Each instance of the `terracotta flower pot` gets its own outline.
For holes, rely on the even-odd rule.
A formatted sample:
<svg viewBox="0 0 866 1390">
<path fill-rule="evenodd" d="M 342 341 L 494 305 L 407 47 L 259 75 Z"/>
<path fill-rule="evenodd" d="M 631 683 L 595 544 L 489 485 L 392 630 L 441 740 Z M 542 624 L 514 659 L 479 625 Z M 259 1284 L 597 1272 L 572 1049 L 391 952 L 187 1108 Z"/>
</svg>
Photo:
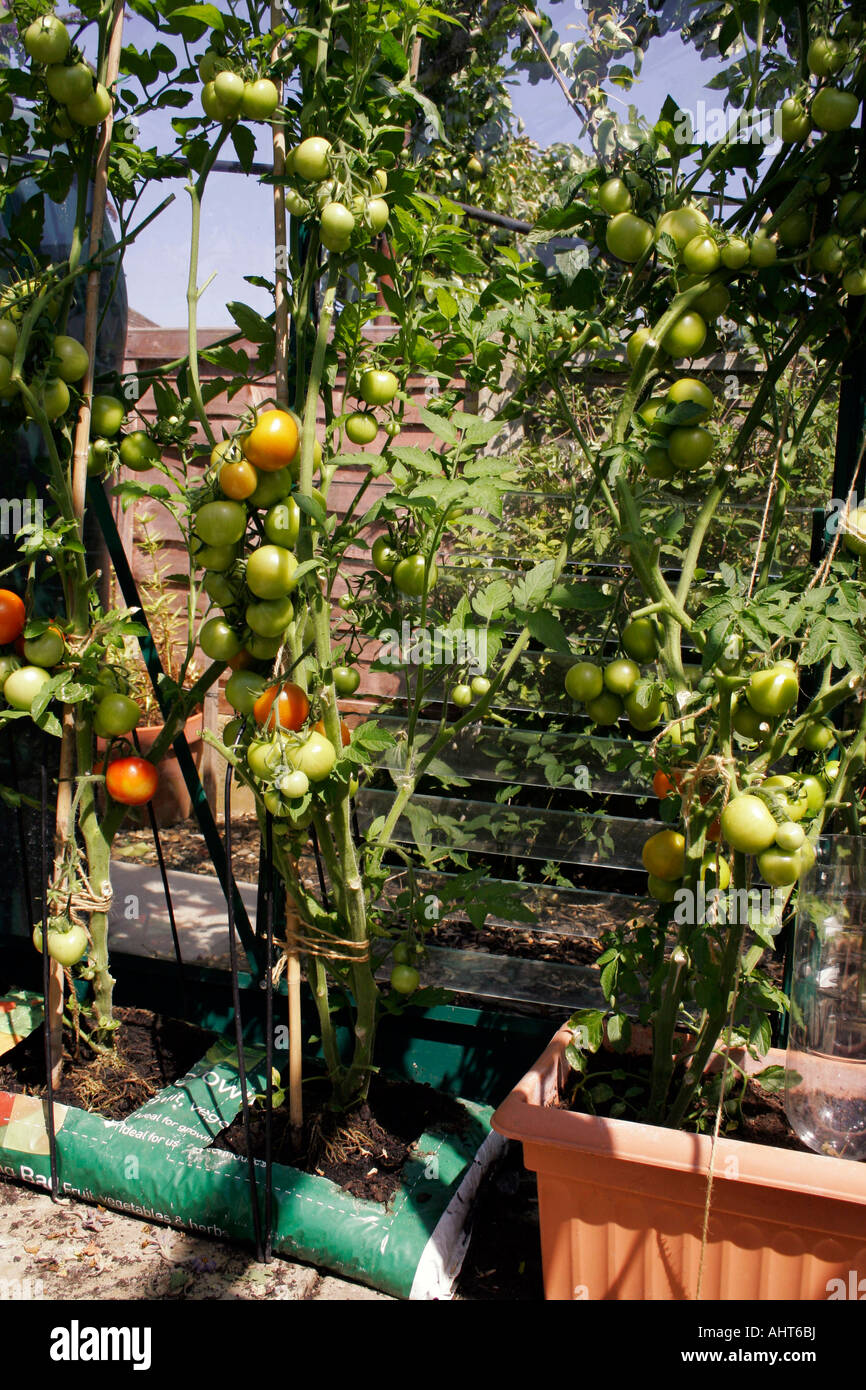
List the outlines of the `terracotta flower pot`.
<svg viewBox="0 0 866 1390">
<path fill-rule="evenodd" d="M 666 1300 L 694 1299 L 697 1288 L 711 1137 L 558 1109 L 569 1067 L 564 1054 L 572 1034 L 563 1027 L 534 1066 L 492 1116 L 497 1132 L 523 1143 L 526 1167 L 537 1172 L 545 1291 L 547 1299 Z M 702 1300 L 820 1300 L 855 1297 L 866 1292 L 866 1164 L 720 1137 L 716 1145 L 712 1201 L 701 1291 Z M 773 1051 L 764 1063 L 785 1064 L 785 1053 Z"/>
<path fill-rule="evenodd" d="M 159 784 L 152 803 L 159 827 L 166 827 L 188 818 L 192 812 L 192 801 L 175 754 L 170 750 L 159 763 Z M 203 747 L 202 730 L 202 715 L 198 713 L 186 721 L 184 730 L 196 768 L 200 770 Z M 136 732 L 142 755 L 147 756 L 163 729 L 163 725 L 139 727 Z M 142 823 L 147 823 L 146 809 L 142 808 L 135 814 Z M 99 747 L 104 750 L 104 741 L 99 739 Z"/>
</svg>

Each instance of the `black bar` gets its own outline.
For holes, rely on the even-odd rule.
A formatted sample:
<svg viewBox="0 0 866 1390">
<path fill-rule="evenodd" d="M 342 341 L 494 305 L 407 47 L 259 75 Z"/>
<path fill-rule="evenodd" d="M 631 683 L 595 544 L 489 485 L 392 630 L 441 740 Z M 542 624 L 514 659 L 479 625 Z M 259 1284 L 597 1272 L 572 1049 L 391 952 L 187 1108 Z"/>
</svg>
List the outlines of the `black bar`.
<svg viewBox="0 0 866 1390">
<path fill-rule="evenodd" d="M 59 1191 L 57 1164 L 54 1109 L 53 1064 L 49 1018 L 50 992 L 50 959 L 48 950 L 49 900 L 48 894 L 49 880 L 49 833 L 47 824 L 48 810 L 48 772 L 44 761 L 41 767 L 41 866 L 42 888 L 42 970 L 44 1015 L 43 1030 L 44 1053 L 46 1070 L 46 1122 L 49 1150 L 51 1193 L 52 1199 L 57 1199 Z"/>
</svg>

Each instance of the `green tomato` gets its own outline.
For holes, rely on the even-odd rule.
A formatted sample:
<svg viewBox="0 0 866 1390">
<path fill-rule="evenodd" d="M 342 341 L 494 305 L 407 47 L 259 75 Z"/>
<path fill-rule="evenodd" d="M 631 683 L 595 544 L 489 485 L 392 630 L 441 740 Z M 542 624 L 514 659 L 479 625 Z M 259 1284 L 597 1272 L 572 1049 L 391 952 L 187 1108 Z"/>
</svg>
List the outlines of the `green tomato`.
<svg viewBox="0 0 866 1390">
<path fill-rule="evenodd" d="M 849 270 L 844 274 L 842 284 L 844 291 L 852 297 L 860 297 L 866 295 L 866 266 L 859 266 Z"/>
<path fill-rule="evenodd" d="M 430 590 L 434 588 L 438 575 L 437 565 L 432 561 L 428 564 L 426 557 L 418 551 L 397 561 L 393 569 L 392 582 L 399 592 L 410 597 L 420 597 L 425 591 L 425 575 Z"/>
<path fill-rule="evenodd" d="M 55 666 L 62 660 L 66 650 L 64 639 L 60 631 L 54 627 L 50 627 L 38 636 L 23 640 L 23 654 L 27 662 L 33 665 L 48 668 Z"/>
<path fill-rule="evenodd" d="M 51 678 L 49 672 L 43 668 L 33 665 L 24 665 L 9 673 L 4 684 L 3 691 L 4 698 L 13 709 L 29 711 L 36 697 Z"/>
<path fill-rule="evenodd" d="M 252 632 L 264 638 L 276 638 L 285 633 L 294 617 L 294 612 L 291 595 L 271 600 L 262 600 L 248 605 L 245 611 L 246 621 Z"/>
<path fill-rule="evenodd" d="M 355 227 L 355 220 L 351 212 L 344 204 L 337 202 L 328 202 L 322 210 L 320 222 L 320 232 L 322 245 L 328 250 L 334 252 L 341 252 L 346 250 Z"/>
<path fill-rule="evenodd" d="M 676 320 L 662 337 L 662 345 L 673 359 L 692 357 L 699 353 L 705 342 L 707 334 L 707 324 L 699 314 L 692 311 L 686 311 Z"/>
<path fill-rule="evenodd" d="M 730 302 L 730 293 L 724 285 L 719 283 L 712 286 L 697 298 L 692 307 L 707 321 L 714 321 L 727 312 Z"/>
<path fill-rule="evenodd" d="M 274 739 L 253 739 L 246 749 L 246 762 L 253 776 L 263 781 L 272 781 L 279 768 L 285 766 L 285 753 L 283 741 L 275 737 Z"/>
<path fill-rule="evenodd" d="M 94 725 L 97 734 L 104 738 L 122 736 L 131 732 L 138 724 L 142 716 L 141 708 L 132 698 L 120 693 L 111 693 L 101 698 L 95 710 Z"/>
<path fill-rule="evenodd" d="M 618 177 L 611 177 L 602 184 L 598 191 L 598 198 L 599 204 L 603 211 L 611 217 L 629 211 L 632 206 L 632 196 L 628 188 L 622 179 Z"/>
<path fill-rule="evenodd" d="M 123 402 L 117 398 L 109 395 L 97 395 L 93 397 L 91 421 L 93 434 L 110 439 L 119 432 L 125 417 L 125 410 Z"/>
<path fill-rule="evenodd" d="M 340 665 L 333 668 L 333 675 L 334 685 L 338 695 L 345 697 L 353 695 L 360 685 L 360 674 L 355 667 Z"/>
<path fill-rule="evenodd" d="M 257 481 L 255 489 L 247 500 L 248 504 L 258 508 L 270 508 L 279 502 L 288 499 L 294 481 L 291 467 L 286 467 L 273 471 L 257 471 Z"/>
<path fill-rule="evenodd" d="M 570 698 L 576 701 L 584 703 L 597 699 L 601 695 L 604 688 L 604 679 L 601 667 L 591 662 L 581 661 L 570 667 L 565 676 L 565 689 Z"/>
<path fill-rule="evenodd" d="M 640 678 L 640 669 L 636 662 L 630 659 L 618 658 L 611 662 L 604 668 L 603 675 L 604 684 L 607 690 L 618 696 L 623 697 L 631 693 Z"/>
<path fill-rule="evenodd" d="M 299 565 L 294 553 L 282 546 L 274 544 L 266 544 L 259 547 L 248 556 L 246 567 L 246 583 L 251 592 L 258 598 L 266 600 L 282 599 L 295 588 L 294 574 Z"/>
<path fill-rule="evenodd" d="M 479 675 L 472 678 L 470 685 L 473 696 L 478 699 L 482 698 L 489 693 L 491 686 L 490 680 L 484 676 Z"/>
<path fill-rule="evenodd" d="M 603 726 L 610 726 L 616 724 L 624 710 L 623 703 L 619 696 L 605 689 L 601 695 L 585 703 L 585 710 L 590 719 L 597 724 Z"/>
<path fill-rule="evenodd" d="M 734 235 L 729 237 L 727 241 L 721 248 L 721 256 L 723 265 L 727 268 L 733 270 L 741 269 L 748 263 L 750 256 L 750 249 L 748 241 L 743 237 Z"/>
<path fill-rule="evenodd" d="M 240 541 L 246 531 L 247 517 L 246 508 L 238 501 L 224 500 L 205 503 L 195 514 L 194 520 L 196 534 L 206 546 L 221 547 L 233 546 Z M 218 568 L 209 564 L 207 568 Z"/>
<path fill-rule="evenodd" d="M 783 887 L 793 884 L 801 873 L 801 861 L 798 853 L 787 853 L 772 845 L 757 855 L 757 865 L 762 876 L 772 887 Z"/>
<path fill-rule="evenodd" d="M 732 798 L 721 813 L 721 832 L 727 842 L 733 849 L 752 855 L 761 853 L 774 843 L 776 834 L 776 822 L 765 802 L 755 795 L 745 793 Z"/>
<path fill-rule="evenodd" d="M 650 446 L 643 455 L 644 467 L 649 477 L 667 481 L 674 477 L 677 471 L 669 458 L 667 449 L 660 446 Z"/>
<path fill-rule="evenodd" d="M 738 701 L 733 710 L 732 717 L 732 729 L 742 737 L 761 743 L 771 731 L 771 727 L 767 720 L 745 703 Z"/>
<path fill-rule="evenodd" d="M 808 113 L 796 98 L 790 97 L 783 101 L 779 110 L 780 122 L 780 137 L 783 143 L 798 143 L 804 140 L 811 132 L 811 120 Z"/>
<path fill-rule="evenodd" d="M 69 116 L 74 123 L 90 128 L 100 125 L 106 120 L 112 109 L 112 100 L 108 91 L 102 84 L 97 82 L 93 89 L 83 101 L 71 104 L 67 108 Z"/>
<path fill-rule="evenodd" d="M 37 64 L 50 65 L 62 63 L 66 57 L 71 45 L 70 35 L 64 23 L 53 14 L 43 14 L 31 23 L 24 32 L 23 41 L 26 52 Z"/>
<path fill-rule="evenodd" d="M 720 856 L 717 864 L 714 850 L 709 850 L 704 855 L 701 863 L 700 880 L 708 883 L 712 887 L 724 892 L 730 885 L 732 875 L 730 865 L 724 857 Z"/>
<path fill-rule="evenodd" d="M 240 111 L 245 89 L 244 80 L 240 75 L 230 70 L 226 69 L 217 73 L 213 81 L 214 95 L 228 116 L 234 116 Z"/>
<path fill-rule="evenodd" d="M 225 695 L 229 704 L 241 715 L 251 715 L 256 700 L 266 687 L 267 683 L 264 677 L 248 670 L 241 670 L 233 673 L 225 686 Z"/>
<path fill-rule="evenodd" d="M 848 48 L 846 43 L 823 34 L 814 38 L 808 46 L 806 58 L 808 69 L 813 75 L 824 78 L 834 75 L 844 67 L 848 56 Z"/>
<path fill-rule="evenodd" d="M 682 253 L 683 263 L 690 272 L 703 276 L 711 274 L 721 265 L 721 254 L 718 246 L 713 238 L 705 234 L 699 234 L 687 243 Z"/>
<path fill-rule="evenodd" d="M 244 115 L 253 120 L 265 120 L 273 114 L 279 104 L 279 92 L 275 83 L 265 77 L 252 82 L 245 83 L 241 99 L 241 109 Z"/>
<path fill-rule="evenodd" d="M 652 247 L 653 229 L 648 222 L 628 211 L 623 211 L 613 217 L 607 226 L 605 240 L 608 251 L 618 259 L 629 264 L 637 262 Z"/>
<path fill-rule="evenodd" d="M 244 728 L 244 720 L 240 718 L 233 718 L 226 722 L 223 728 L 222 735 L 222 743 L 228 748 L 234 748 Z"/>
<path fill-rule="evenodd" d="M 807 807 L 804 819 L 808 819 L 815 815 L 826 803 L 827 789 L 825 783 L 816 775 L 800 773 L 795 778 L 806 797 Z"/>
<path fill-rule="evenodd" d="M 396 963 L 393 968 L 390 975 L 390 983 L 395 992 L 405 996 L 410 995 L 416 991 L 420 983 L 420 976 L 418 970 L 411 965 Z"/>
<path fill-rule="evenodd" d="M 852 231 L 866 225 L 866 192 L 860 189 L 854 189 L 842 195 L 838 204 L 838 222 L 841 229 L 845 231 Z"/>
<path fill-rule="evenodd" d="M 706 215 L 696 207 L 686 205 L 680 208 L 663 213 L 656 223 L 655 236 L 657 241 L 662 235 L 670 236 L 675 243 L 679 252 L 683 253 L 686 247 L 694 238 L 707 232 L 709 225 Z"/>
<path fill-rule="evenodd" d="M 215 572 L 223 572 L 227 570 L 236 562 L 237 552 L 235 545 L 206 545 L 197 537 L 193 537 L 191 545 L 192 557 L 196 567 Z"/>
<path fill-rule="evenodd" d="M 18 330 L 16 326 L 11 320 L 0 318 L 0 354 L 11 359 L 14 355 L 18 339 Z"/>
<path fill-rule="evenodd" d="M 50 422 L 64 415 L 70 406 L 70 396 L 68 388 L 65 382 L 58 378 L 46 380 L 41 389 L 37 391 L 38 402 Z"/>
<path fill-rule="evenodd" d="M 653 336 L 650 327 L 642 326 L 629 336 L 626 346 L 626 354 L 631 367 L 635 366 L 645 345 L 649 344 L 652 349 L 661 352 L 660 346 Z"/>
<path fill-rule="evenodd" d="M 777 663 L 771 667 L 753 673 L 746 691 L 746 697 L 753 710 L 764 716 L 775 718 L 785 713 L 796 704 L 799 694 L 799 682 L 796 670 L 783 663 Z"/>
<path fill-rule="evenodd" d="M 378 434 L 379 426 L 376 418 L 371 412 L 355 412 L 347 418 L 345 425 L 345 432 L 350 441 L 359 445 L 366 445 L 372 443 Z"/>
<path fill-rule="evenodd" d="M 360 396 L 367 405 L 376 406 L 383 406 L 389 404 L 395 397 L 399 388 L 399 380 L 392 371 L 369 368 L 362 373 L 359 384 Z"/>
<path fill-rule="evenodd" d="M 700 426 L 692 427 L 675 427 L 668 438 L 668 450 L 669 458 L 676 468 L 685 471 L 700 468 L 707 463 L 715 447 L 716 441 L 715 437 L 711 432 Z"/>
<path fill-rule="evenodd" d="M 213 602 L 224 608 L 232 607 L 239 599 L 239 586 L 228 579 L 224 573 L 207 571 L 205 575 L 203 585 L 204 591 Z"/>
<path fill-rule="evenodd" d="M 815 753 L 827 751 L 834 746 L 837 740 L 836 731 L 829 725 L 817 721 L 806 723 L 800 742 L 807 751 Z"/>
<path fill-rule="evenodd" d="M 788 821 L 777 826 L 775 842 L 777 847 L 786 853 L 793 853 L 800 849 L 806 838 L 805 832 L 796 821 Z"/>
<path fill-rule="evenodd" d="M 375 568 L 384 574 L 389 576 L 393 574 L 394 569 L 400 558 L 399 552 L 393 547 L 385 536 L 380 536 L 374 541 L 371 552 L 371 557 Z"/>
<path fill-rule="evenodd" d="M 265 637 L 252 632 L 246 639 L 245 647 L 251 656 L 260 661 L 269 661 L 274 659 L 283 643 L 282 635 L 273 638 Z"/>
<path fill-rule="evenodd" d="M 58 335 L 53 339 L 51 351 L 52 355 L 58 362 L 56 369 L 58 377 L 66 383 L 75 383 L 83 378 L 90 364 L 89 356 L 81 343 L 67 335 Z"/>
<path fill-rule="evenodd" d="M 263 528 L 268 539 L 273 545 L 290 551 L 297 542 L 300 529 L 301 512 L 293 497 L 286 500 L 275 503 L 268 511 L 264 519 Z"/>
<path fill-rule="evenodd" d="M 678 879 L 670 881 L 649 874 L 647 886 L 649 894 L 658 902 L 667 904 L 672 903 L 676 900 L 676 895 L 681 886 L 682 880 Z"/>
<path fill-rule="evenodd" d="M 122 464 L 131 471 L 142 472 L 147 471 L 161 461 L 161 452 L 158 445 L 143 431 L 138 430 L 124 436 L 119 445 L 119 456 Z"/>
<path fill-rule="evenodd" d="M 649 691 L 640 693 L 632 691 L 625 695 L 623 701 L 625 713 L 633 727 L 644 732 L 656 727 L 660 723 L 664 708 L 661 692 L 655 687 Z"/>
<path fill-rule="evenodd" d="M 704 383 L 694 378 L 684 377 L 674 382 L 669 389 L 665 398 L 668 405 L 673 406 L 688 403 L 700 408 L 701 413 L 695 415 L 695 421 L 697 425 L 711 416 L 715 402 L 712 392 Z"/>
<path fill-rule="evenodd" d="M 458 683 L 452 688 L 451 695 L 452 702 L 459 708 L 468 708 L 473 703 L 473 697 L 471 686 L 465 683 Z"/>
<path fill-rule="evenodd" d="M 832 230 L 815 241 L 811 256 L 811 264 L 814 269 L 825 274 L 840 273 L 845 265 L 849 249 L 857 244 L 855 240 L 844 236 Z"/>
<path fill-rule="evenodd" d="M 316 783 L 325 780 L 330 774 L 336 764 L 337 754 L 333 744 L 324 736 L 314 730 L 303 743 L 288 745 L 288 758 L 294 768 L 306 774 L 310 782 Z"/>
<path fill-rule="evenodd" d="M 20 668 L 22 664 L 21 660 L 14 654 L 9 653 L 0 655 L 0 693 L 3 693 L 3 688 L 8 677 L 12 672 Z"/>
<path fill-rule="evenodd" d="M 199 634 L 199 645 L 204 653 L 213 661 L 228 662 L 240 652 L 242 645 L 240 637 L 222 617 L 212 617 L 204 623 Z"/>
<path fill-rule="evenodd" d="M 860 102 L 859 97 L 853 92 L 832 86 L 828 86 L 820 89 L 813 97 L 810 110 L 813 125 L 818 129 L 825 132 L 838 132 L 849 128 L 853 123 L 859 110 Z"/>
<path fill-rule="evenodd" d="M 88 951 L 89 939 L 83 926 L 74 922 L 67 930 L 60 930 L 49 927 L 47 935 L 48 955 L 65 968 L 69 968 L 80 961 Z M 34 928 L 32 939 L 37 951 L 42 952 L 43 936 L 41 923 Z"/>
<path fill-rule="evenodd" d="M 374 235 L 379 235 L 384 229 L 388 222 L 390 215 L 390 209 L 388 204 L 383 198 L 373 198 L 367 203 L 365 211 L 367 220 Z"/>
<path fill-rule="evenodd" d="M 779 801 L 788 820 L 797 822 L 807 817 L 809 806 L 808 797 L 800 782 L 792 776 L 779 774 L 764 779 L 761 785 L 763 790 L 770 791 Z"/>
<path fill-rule="evenodd" d="M 319 182 L 327 178 L 330 170 L 329 158 L 332 148 L 328 139 L 313 136 L 304 140 L 293 150 L 291 158 L 291 169 L 298 177 L 310 182 Z"/>
</svg>

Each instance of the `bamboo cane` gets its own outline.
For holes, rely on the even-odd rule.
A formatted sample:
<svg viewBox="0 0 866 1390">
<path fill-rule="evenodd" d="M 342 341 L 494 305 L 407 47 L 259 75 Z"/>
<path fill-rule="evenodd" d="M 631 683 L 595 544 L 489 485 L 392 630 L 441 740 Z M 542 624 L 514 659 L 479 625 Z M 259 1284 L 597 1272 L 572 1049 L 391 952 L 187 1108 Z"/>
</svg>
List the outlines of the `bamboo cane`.
<svg viewBox="0 0 866 1390">
<path fill-rule="evenodd" d="M 290 1122 L 295 1138 L 299 1139 L 303 1123 L 301 1034 L 301 969 L 298 948 L 298 919 L 296 906 L 289 898 L 286 903 L 286 967 L 289 1044 L 289 1100 Z M 287 408 L 289 404 L 288 359 L 289 327 L 287 286 L 288 240 L 284 185 L 278 181 L 274 186 L 275 283 L 275 395 L 279 407 Z M 273 126 L 273 170 L 278 179 L 284 177 L 286 166 L 286 141 L 284 124 L 276 120 Z M 277 3 L 271 6 L 271 28 L 276 29 L 285 16 Z M 275 44 L 271 55 L 274 60 L 279 57 L 279 44 Z M 281 101 L 283 93 L 283 80 L 278 80 Z"/>
<path fill-rule="evenodd" d="M 83 399 L 75 431 L 72 468 L 72 496 L 74 513 L 78 523 L 79 538 L 83 543 L 87 463 L 99 312 L 100 270 L 94 269 L 89 273 L 86 287 L 84 345 L 88 355 L 88 366 L 82 386 Z M 75 764 L 75 709 L 64 705 L 61 720 L 62 734 L 55 825 L 55 849 L 58 854 L 71 829 L 69 825 Z M 108 162 L 113 123 L 111 111 L 101 129 L 97 147 L 89 244 L 90 259 L 97 255 L 101 242 L 107 196 Z M 52 1077 L 55 1085 L 59 1083 L 62 1069 L 62 1032 L 64 1001 L 64 978 L 62 965 L 52 960 L 46 1018 L 51 1043 Z M 123 1 L 117 0 L 112 17 L 105 73 L 105 85 L 110 89 L 116 80 L 119 69 L 123 22 Z M 47 944 L 47 920 L 44 924 L 44 936 Z"/>
</svg>

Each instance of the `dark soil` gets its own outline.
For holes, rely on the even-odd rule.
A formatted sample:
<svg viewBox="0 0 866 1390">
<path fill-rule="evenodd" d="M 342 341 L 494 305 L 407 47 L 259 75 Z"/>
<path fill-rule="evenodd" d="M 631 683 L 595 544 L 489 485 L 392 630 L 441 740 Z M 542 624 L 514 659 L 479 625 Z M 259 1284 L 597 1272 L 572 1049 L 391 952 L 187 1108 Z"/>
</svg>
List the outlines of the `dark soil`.
<svg viewBox="0 0 866 1390">
<path fill-rule="evenodd" d="M 152 1098 L 159 1090 L 183 1074 L 201 1058 L 213 1040 L 212 1036 L 189 1024 L 132 1008 L 117 1008 L 114 1013 L 122 1025 L 117 1034 L 114 1047 L 105 1053 L 95 1053 L 82 1037 L 78 1045 L 73 1032 L 67 1029 L 64 1035 L 64 1064 L 61 1084 L 55 1091 L 55 1101 L 104 1115 L 107 1120 L 123 1119 Z M 44 1032 L 40 1027 L 0 1062 L 0 1089 L 11 1092 L 45 1096 Z"/>
<path fill-rule="evenodd" d="M 457 1287 L 457 1299 L 472 1301 L 543 1301 L 544 1295 L 540 1245 L 537 1188 L 535 1174 L 524 1169 L 521 1144 L 509 1143 L 500 1163 L 481 1188 L 471 1215 L 471 1238 Z"/>
<path fill-rule="evenodd" d="M 750 1080 L 743 1095 L 738 1123 L 733 1127 L 722 1124 L 719 1135 L 745 1142 L 784 1148 L 806 1153 L 812 1153 L 791 1128 L 785 1113 L 782 1094 L 763 1090 L 757 1082 Z M 630 1054 L 620 1055 L 605 1048 L 589 1060 L 588 1077 L 596 1076 L 614 1092 L 594 1110 L 587 1100 L 587 1089 L 592 1090 L 592 1082 L 576 1090 L 571 1103 L 564 1097 L 563 1104 L 576 1112 L 607 1114 L 610 1106 L 631 1087 L 641 1087 L 644 1094 L 631 1096 L 632 1106 L 640 1107 L 649 1091 L 650 1063 L 648 1058 Z M 711 1134 L 715 1125 L 715 1100 L 709 1110 L 709 1121 L 703 1132 Z M 642 1116 L 631 1107 L 621 1118 L 641 1120 Z M 611 1071 L 626 1072 L 626 1077 L 620 1080 L 611 1075 Z"/>
<path fill-rule="evenodd" d="M 290 1123 L 287 1105 L 274 1110 L 272 1122 L 272 1154 L 274 1161 L 326 1177 L 354 1196 L 387 1204 L 400 1185 L 402 1169 L 415 1143 L 425 1131 L 456 1132 L 467 1124 L 467 1112 L 451 1097 L 423 1084 L 388 1081 L 376 1076 L 371 1084 L 369 1102 L 339 1117 L 323 1112 L 324 1087 L 318 1083 L 305 1086 L 305 1102 L 309 1107 L 301 1137 L 296 1142 Z M 248 1151 L 242 1113 L 214 1141 L 213 1146 L 245 1157 Z M 256 1158 L 264 1160 L 266 1148 L 266 1121 L 263 1109 L 257 1106 L 250 1115 L 252 1149 Z"/>
</svg>

